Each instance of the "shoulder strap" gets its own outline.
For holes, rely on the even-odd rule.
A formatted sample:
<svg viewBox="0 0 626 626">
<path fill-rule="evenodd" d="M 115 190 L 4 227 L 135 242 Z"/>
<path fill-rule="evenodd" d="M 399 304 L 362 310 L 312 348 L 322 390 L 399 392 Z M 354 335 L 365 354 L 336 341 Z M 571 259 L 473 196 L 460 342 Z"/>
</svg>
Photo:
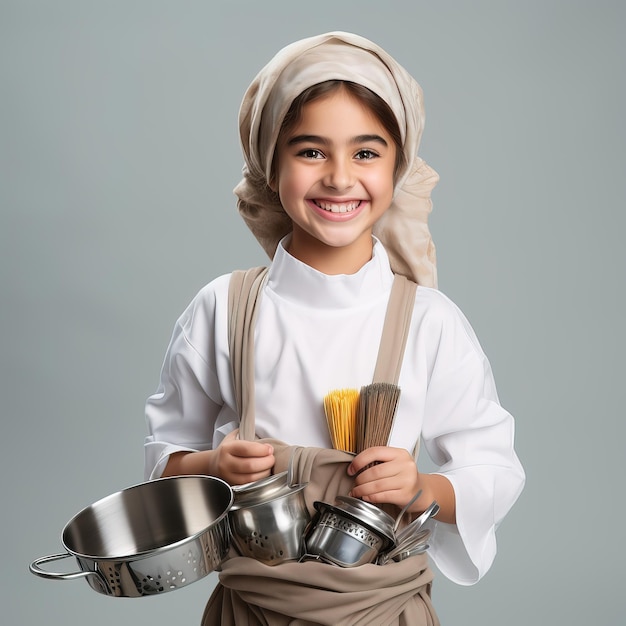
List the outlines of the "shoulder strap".
<svg viewBox="0 0 626 626">
<path fill-rule="evenodd" d="M 237 270 L 232 273 L 229 288 L 228 302 L 229 346 L 231 365 L 237 410 L 240 417 L 240 438 L 247 440 L 253 440 L 255 436 L 254 402 L 254 331 L 256 316 L 258 309 L 257 305 L 268 268 L 264 267 L 257 267 L 247 270 Z"/>
<path fill-rule="evenodd" d="M 397 385 L 401 368 L 413 311 L 417 284 L 403 276 L 395 274 L 384 323 L 376 366 L 373 379 L 373 383 L 385 382 Z"/>
<path fill-rule="evenodd" d="M 397 385 L 402 364 L 413 312 L 417 283 L 403 276 L 395 274 L 383 328 L 373 382 L 387 382 Z M 421 438 L 419 436 L 413 451 L 413 457 L 417 461 L 420 449 Z"/>
</svg>

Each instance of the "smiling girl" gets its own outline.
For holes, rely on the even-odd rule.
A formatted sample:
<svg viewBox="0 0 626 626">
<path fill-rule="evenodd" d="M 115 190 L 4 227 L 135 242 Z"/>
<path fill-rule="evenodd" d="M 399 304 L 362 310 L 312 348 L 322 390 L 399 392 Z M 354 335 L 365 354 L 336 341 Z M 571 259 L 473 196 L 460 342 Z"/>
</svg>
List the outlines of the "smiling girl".
<svg viewBox="0 0 626 626">
<path fill-rule="evenodd" d="M 202 473 L 220 477 L 234 485 L 248 483 L 284 469 L 284 450 L 296 445 L 313 451 L 331 448 L 322 399 L 331 389 L 360 387 L 371 382 L 395 273 L 419 284 L 412 302 L 408 337 L 398 383 L 402 391 L 389 445 L 367 449 L 352 459 L 337 459 L 344 492 L 377 505 L 403 507 L 420 488 L 423 494 L 409 509 L 414 517 L 436 499 L 441 509 L 433 522 L 430 556 L 445 576 L 460 584 L 474 584 L 488 571 L 496 552 L 495 529 L 518 497 L 525 477 L 513 448 L 513 419 L 499 404 L 489 364 L 465 316 L 436 287 L 434 250 L 427 225 L 431 191 L 439 177 L 416 155 L 424 122 L 421 88 L 387 53 L 368 40 L 346 33 L 331 33 L 303 40 L 285 48 L 259 73 L 244 96 L 240 116 L 240 131 L 246 166 L 243 179 L 236 189 L 241 215 L 273 261 L 261 289 L 254 338 L 254 441 L 242 439 L 228 343 L 228 275 L 217 278 L 203 288 L 178 320 L 165 359 L 158 391 L 147 401 L 146 477 Z M 438 624 L 430 599 L 432 575 L 426 554 L 398 563 L 344 569 L 317 562 L 287 563 L 271 567 L 237 555 L 226 562 L 202 623 L 289 624 Z M 439 469 L 437 473 L 420 472 L 415 459 L 420 440 Z"/>
<path fill-rule="evenodd" d="M 278 195 L 285 211 L 292 221 L 292 235 L 287 250 L 297 259 L 326 274 L 354 274 L 372 257 L 372 230 L 375 223 L 389 207 L 393 198 L 395 162 L 397 149 L 390 134 L 376 116 L 344 82 L 332 81 L 322 85 L 324 94 L 305 104 L 298 123 L 284 124 L 278 143 L 275 160 L 275 177 L 270 186 Z"/>
</svg>

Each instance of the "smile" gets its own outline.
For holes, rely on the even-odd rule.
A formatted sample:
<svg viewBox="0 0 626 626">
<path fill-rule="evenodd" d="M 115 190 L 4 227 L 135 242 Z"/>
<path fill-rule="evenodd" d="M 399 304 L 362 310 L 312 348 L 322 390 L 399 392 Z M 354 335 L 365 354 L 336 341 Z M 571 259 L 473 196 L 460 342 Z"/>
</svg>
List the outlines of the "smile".
<svg viewBox="0 0 626 626">
<path fill-rule="evenodd" d="M 347 202 L 340 203 L 336 203 L 318 200 L 313 200 L 314 204 L 318 207 L 326 211 L 334 213 L 349 213 L 353 211 L 360 206 L 361 202 L 360 200 L 355 200 Z"/>
</svg>

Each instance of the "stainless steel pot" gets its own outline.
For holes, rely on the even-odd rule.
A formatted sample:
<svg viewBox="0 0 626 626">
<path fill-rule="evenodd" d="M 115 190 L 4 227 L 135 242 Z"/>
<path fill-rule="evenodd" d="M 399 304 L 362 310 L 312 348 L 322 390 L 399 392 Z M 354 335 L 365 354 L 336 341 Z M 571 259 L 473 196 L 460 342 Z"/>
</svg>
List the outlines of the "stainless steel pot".
<svg viewBox="0 0 626 626">
<path fill-rule="evenodd" d="M 348 496 L 338 496 L 334 505 L 318 501 L 314 503 L 318 516 L 305 540 L 306 552 L 304 560 L 318 560 L 344 567 L 352 567 L 375 562 L 379 554 L 394 544 L 394 519 L 376 506 Z"/>
<path fill-rule="evenodd" d="M 245 485 L 234 487 L 235 501 L 231 508 L 229 515 L 233 543 L 241 556 L 249 556 L 269 565 L 276 565 L 285 561 L 298 560 L 303 554 L 303 536 L 310 521 L 310 517 L 304 497 L 305 484 L 291 485 L 290 473 L 286 471 Z"/>
<path fill-rule="evenodd" d="M 68 522 L 62 533 L 62 542 L 67 552 L 38 558 L 30 564 L 30 572 L 47 579 L 68 580 L 84 577 L 93 589 L 105 595 L 121 597 L 138 597 L 163 593 L 191 584 L 214 571 L 225 557 L 230 545 L 228 513 L 234 499 L 233 491 L 227 483 L 215 477 L 201 476 L 177 476 L 142 483 L 113 494 L 83 509 Z M 80 571 L 69 573 L 57 573 L 44 570 L 40 565 L 73 557 L 77 560 Z"/>
</svg>

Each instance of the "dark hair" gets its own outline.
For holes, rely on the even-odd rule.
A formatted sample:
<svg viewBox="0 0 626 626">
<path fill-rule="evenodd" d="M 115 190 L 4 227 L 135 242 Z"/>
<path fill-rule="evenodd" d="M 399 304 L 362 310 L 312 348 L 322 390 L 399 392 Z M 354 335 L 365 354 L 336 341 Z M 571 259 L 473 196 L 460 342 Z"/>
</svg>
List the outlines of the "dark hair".
<svg viewBox="0 0 626 626">
<path fill-rule="evenodd" d="M 294 128 L 301 119 L 304 106 L 342 89 L 362 102 L 376 117 L 391 137 L 396 148 L 396 152 L 394 172 L 395 179 L 406 164 L 399 125 L 393 112 L 387 103 L 376 94 L 365 86 L 348 81 L 338 80 L 329 80 L 309 87 L 295 98 L 283 120 L 279 134 L 279 138 Z M 276 150 L 272 167 L 272 176 L 274 175 L 276 163 Z"/>
</svg>

